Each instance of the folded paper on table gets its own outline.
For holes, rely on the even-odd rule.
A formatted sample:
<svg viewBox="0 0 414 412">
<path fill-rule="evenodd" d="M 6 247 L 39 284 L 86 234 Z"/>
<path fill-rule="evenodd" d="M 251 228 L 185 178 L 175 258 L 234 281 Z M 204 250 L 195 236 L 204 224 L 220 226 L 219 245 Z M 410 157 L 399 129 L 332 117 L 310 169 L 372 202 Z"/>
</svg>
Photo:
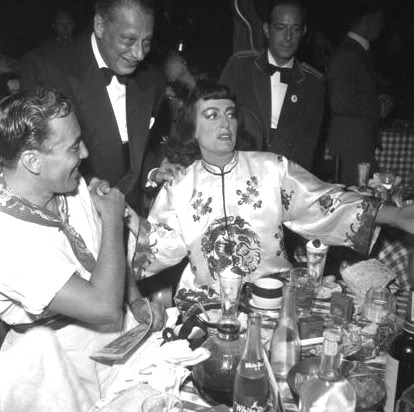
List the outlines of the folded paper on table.
<svg viewBox="0 0 414 412">
<path fill-rule="evenodd" d="M 126 332 L 105 346 L 100 350 L 90 355 L 91 359 L 99 361 L 117 361 L 124 360 L 148 335 L 151 329 L 151 324 L 140 324 Z"/>
<path fill-rule="evenodd" d="M 105 410 L 106 405 L 116 405 L 113 400 L 122 397 L 129 397 L 131 391 L 135 391 L 136 385 L 146 385 L 155 390 L 163 391 L 166 389 L 177 395 L 182 384 L 190 373 L 186 366 L 192 366 L 206 359 L 210 354 L 207 350 L 200 348 L 192 351 L 187 340 L 181 340 L 169 342 L 161 345 L 163 341 L 162 332 L 153 332 L 137 346 L 130 357 L 120 365 L 119 373 L 116 379 L 108 389 L 105 398 L 96 403 L 96 411 L 102 410 L 106 412 L 115 411 L 119 410 L 108 406 Z M 170 327 L 176 322 L 177 308 L 168 308 L 167 313 L 169 318 L 166 325 Z M 173 385 L 162 376 L 166 369 L 173 370 L 175 375 Z"/>
</svg>

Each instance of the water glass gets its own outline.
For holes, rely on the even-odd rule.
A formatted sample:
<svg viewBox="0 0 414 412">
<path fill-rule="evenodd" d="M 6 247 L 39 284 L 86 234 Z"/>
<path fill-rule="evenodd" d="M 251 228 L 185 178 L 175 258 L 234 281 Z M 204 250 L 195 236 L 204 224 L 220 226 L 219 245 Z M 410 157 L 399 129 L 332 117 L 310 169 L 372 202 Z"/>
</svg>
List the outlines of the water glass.
<svg viewBox="0 0 414 412">
<path fill-rule="evenodd" d="M 396 179 L 396 174 L 393 168 L 388 167 L 380 170 L 380 180 L 381 184 L 387 191 L 387 200 L 391 199 L 390 198 L 390 193 Z"/>
<path fill-rule="evenodd" d="M 374 287 L 369 289 L 366 295 L 362 309 L 364 317 L 371 322 L 378 324 L 382 323 L 386 317 L 390 313 L 395 313 L 396 307 L 396 302 L 394 296 L 386 288 L 382 287 Z"/>
<path fill-rule="evenodd" d="M 370 163 L 365 162 L 361 162 L 359 163 L 358 164 L 358 186 L 360 190 L 366 190 L 367 188 L 370 170 L 371 165 L 370 164 Z"/>
<path fill-rule="evenodd" d="M 219 275 L 220 287 L 221 303 L 222 317 L 221 322 L 230 323 L 238 323 L 237 319 L 238 315 L 239 304 L 242 282 L 242 276 L 233 272 L 228 268 Z"/>
<path fill-rule="evenodd" d="M 306 243 L 307 261 L 307 265 L 308 269 L 315 272 L 317 279 L 318 285 L 321 285 L 325 267 L 327 254 L 330 247 L 317 240 L 311 240 Z"/>
<path fill-rule="evenodd" d="M 315 297 L 319 286 L 318 283 L 316 272 L 311 270 L 307 268 L 294 268 L 290 270 L 290 279 L 291 283 L 295 290 L 296 294 L 295 303 L 296 301 L 296 310 L 298 318 L 305 318 L 310 316 L 313 306 Z"/>
<path fill-rule="evenodd" d="M 160 394 L 153 395 L 149 397 L 143 402 L 142 409 L 143 412 L 183 412 L 183 405 L 180 399 L 173 395 L 168 393 L 162 393 Z"/>
</svg>

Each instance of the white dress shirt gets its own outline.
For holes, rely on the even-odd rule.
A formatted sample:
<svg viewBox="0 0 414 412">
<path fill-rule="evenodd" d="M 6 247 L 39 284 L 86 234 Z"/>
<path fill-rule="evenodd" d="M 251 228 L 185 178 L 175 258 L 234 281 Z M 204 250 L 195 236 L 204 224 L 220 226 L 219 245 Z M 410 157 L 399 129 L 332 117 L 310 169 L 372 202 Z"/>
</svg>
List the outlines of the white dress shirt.
<svg viewBox="0 0 414 412">
<path fill-rule="evenodd" d="M 115 116 L 118 127 L 120 133 L 121 139 L 123 143 L 128 142 L 127 122 L 126 117 L 126 89 L 125 85 L 120 84 L 114 75 L 111 82 L 107 87 L 108 93 Z M 92 47 L 93 52 L 99 68 L 107 67 L 99 51 L 96 38 L 94 32 L 91 37 Z"/>
<path fill-rule="evenodd" d="M 278 124 L 280 115 L 283 103 L 286 93 L 288 85 L 280 81 L 280 72 L 276 71 L 271 77 L 271 95 L 272 107 L 271 124 L 271 128 L 277 129 Z M 268 51 L 268 60 L 270 64 L 280 67 L 289 68 L 293 67 L 294 58 L 291 59 L 286 65 L 282 66 L 278 65 L 275 61 L 269 50 Z"/>
</svg>

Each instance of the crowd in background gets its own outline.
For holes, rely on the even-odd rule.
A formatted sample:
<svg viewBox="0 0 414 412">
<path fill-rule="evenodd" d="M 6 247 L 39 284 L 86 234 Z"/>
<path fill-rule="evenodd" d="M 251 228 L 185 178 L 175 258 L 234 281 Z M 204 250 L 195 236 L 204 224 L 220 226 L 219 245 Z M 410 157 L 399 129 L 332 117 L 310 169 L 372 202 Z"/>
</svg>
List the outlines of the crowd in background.
<svg viewBox="0 0 414 412">
<path fill-rule="evenodd" d="M 195 77 L 206 76 L 218 78 L 227 59 L 234 50 L 234 41 L 231 28 L 234 23 L 234 7 L 232 1 L 190 0 L 179 1 L 169 0 L 156 1 L 157 13 L 157 22 L 155 26 L 155 40 L 152 55 L 153 61 L 161 62 L 172 49 L 180 51 Z M 0 25 L 0 93 L 5 94 L 4 82 L 8 82 L 8 76 L 19 77 L 19 61 L 24 53 L 40 44 L 56 40 L 59 36 L 56 30 L 69 31 L 74 36 L 80 33 L 90 32 L 94 1 L 79 2 L 64 0 L 58 2 L 45 0 L 16 2 L 10 0 L 1 2 L 0 9 L 1 20 Z M 394 107 L 388 119 L 401 118 L 412 122 L 414 110 L 414 83 L 413 76 L 414 62 L 413 3 L 408 0 L 390 3 L 387 14 L 387 25 L 378 41 L 373 44 L 373 50 L 383 89 L 387 92 L 392 92 L 394 99 Z M 322 72 L 326 70 L 327 59 L 332 51 L 339 43 L 344 33 L 344 22 L 346 18 L 346 0 L 326 1 L 308 0 L 307 32 L 298 52 L 298 57 Z M 267 1 L 244 1 L 239 1 L 242 11 L 247 3 L 252 3 L 257 14 L 256 18 L 261 22 L 266 8 Z M 254 46 L 258 48 L 264 43 L 261 26 L 254 35 L 260 39 Z"/>
</svg>

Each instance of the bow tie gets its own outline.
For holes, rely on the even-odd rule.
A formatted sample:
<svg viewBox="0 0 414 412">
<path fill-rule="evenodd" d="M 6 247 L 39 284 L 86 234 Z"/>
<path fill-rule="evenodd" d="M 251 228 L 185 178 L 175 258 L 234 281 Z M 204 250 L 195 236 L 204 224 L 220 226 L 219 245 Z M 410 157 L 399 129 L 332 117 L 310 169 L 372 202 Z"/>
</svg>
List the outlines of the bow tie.
<svg viewBox="0 0 414 412">
<path fill-rule="evenodd" d="M 108 85 L 111 83 L 113 76 L 115 76 L 120 84 L 125 85 L 126 85 L 129 75 L 119 75 L 116 73 L 111 69 L 107 67 L 101 67 L 100 70 L 104 76 L 106 81 L 106 85 Z"/>
<path fill-rule="evenodd" d="M 271 76 L 277 71 L 281 72 L 280 73 L 280 81 L 286 84 L 289 84 L 291 80 L 292 73 L 292 69 L 290 68 L 280 67 L 273 65 L 269 63 L 266 70 L 267 74 Z"/>
</svg>

